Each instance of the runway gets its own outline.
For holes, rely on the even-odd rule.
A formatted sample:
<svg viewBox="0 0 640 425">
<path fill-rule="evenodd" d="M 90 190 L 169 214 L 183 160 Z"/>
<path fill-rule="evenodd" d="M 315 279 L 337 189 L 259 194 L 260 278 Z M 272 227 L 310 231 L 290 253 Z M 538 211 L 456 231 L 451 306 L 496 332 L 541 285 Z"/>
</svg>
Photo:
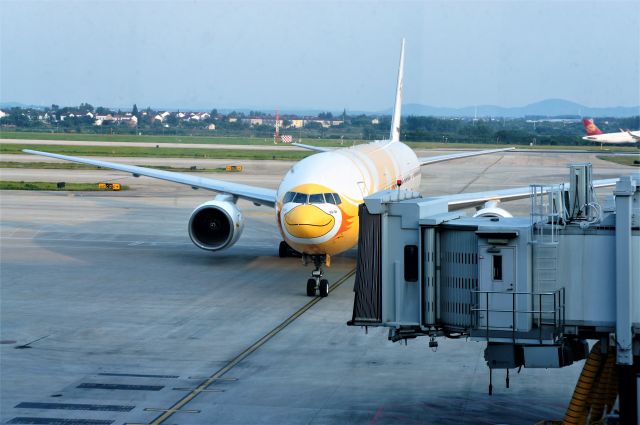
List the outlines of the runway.
<svg viewBox="0 0 640 425">
<path fill-rule="evenodd" d="M 113 179 L 131 186 L 127 192 L 87 193 L 3 191 L 0 195 L 0 320 L 0 423 L 130 424 L 391 424 L 528 423 L 562 417 L 582 364 L 558 370 L 525 369 L 511 375 L 511 388 L 506 389 L 502 372 L 494 372 L 494 396 L 487 395 L 488 371 L 483 359 L 483 343 L 441 339 L 437 353 L 427 349 L 427 340 L 410 341 L 407 346 L 387 342 L 385 329 L 348 328 L 345 323 L 351 319 L 354 251 L 334 258 L 327 274 L 331 283 L 341 282 L 328 297 L 309 304 L 304 285 L 310 270 L 294 258 L 277 258 L 278 235 L 272 210 L 240 201 L 247 225 L 238 243 L 227 251 L 212 253 L 197 249 L 190 241 L 185 228 L 192 209 L 214 196 L 208 192 L 144 178 L 136 178 L 107 170 L 51 170 L 1 169 L 3 180 L 95 181 Z M 636 169 L 595 159 L 595 154 L 506 153 L 423 167 L 422 191 L 425 196 L 566 181 L 567 162 L 594 162 L 594 178 L 608 178 L 631 173 Z M 211 177 L 275 188 L 290 163 L 275 161 L 244 162 L 246 172 L 230 174 L 212 173 Z M 528 213 L 528 200 L 502 205 L 517 214 Z M 129 158 L 137 164 L 152 163 L 146 158 Z M 162 159 L 162 165 L 174 165 L 178 160 Z"/>
</svg>

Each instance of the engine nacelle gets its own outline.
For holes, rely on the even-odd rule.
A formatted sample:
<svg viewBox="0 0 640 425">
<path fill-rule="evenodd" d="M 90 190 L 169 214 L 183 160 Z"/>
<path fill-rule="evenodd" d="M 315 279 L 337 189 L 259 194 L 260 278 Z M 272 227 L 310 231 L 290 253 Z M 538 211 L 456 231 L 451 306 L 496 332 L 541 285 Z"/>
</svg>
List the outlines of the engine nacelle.
<svg viewBox="0 0 640 425">
<path fill-rule="evenodd" d="M 487 201 L 482 208 L 477 211 L 472 217 L 500 217 L 505 218 L 514 217 L 507 211 L 499 207 L 500 201 L 496 200 Z"/>
<path fill-rule="evenodd" d="M 240 210 L 233 201 L 233 197 L 226 195 L 219 195 L 214 200 L 206 202 L 196 208 L 191 215 L 188 226 L 189 235 L 193 243 L 201 249 L 213 251 L 221 250 L 232 246 L 239 238 L 243 230 L 244 224 L 244 218 Z"/>
</svg>

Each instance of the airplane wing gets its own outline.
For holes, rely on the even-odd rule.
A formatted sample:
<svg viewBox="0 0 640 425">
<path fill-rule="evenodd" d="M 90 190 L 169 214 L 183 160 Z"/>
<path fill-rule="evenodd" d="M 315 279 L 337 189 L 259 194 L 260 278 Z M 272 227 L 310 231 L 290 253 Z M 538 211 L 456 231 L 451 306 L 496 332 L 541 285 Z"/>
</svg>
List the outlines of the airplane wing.
<svg viewBox="0 0 640 425">
<path fill-rule="evenodd" d="M 327 152 L 335 149 L 331 148 L 326 148 L 315 146 L 297 143 L 292 143 L 291 145 L 303 148 L 309 150 L 319 152 Z"/>
<path fill-rule="evenodd" d="M 25 149 L 23 152 L 38 155 L 86 164 L 131 173 L 136 177 L 145 176 L 182 184 L 190 186 L 194 188 L 200 188 L 233 195 L 239 198 L 244 199 L 262 205 L 274 207 L 276 202 L 276 190 L 223 181 L 215 179 L 192 176 L 192 175 L 155 169 L 96 160 Z"/>
<path fill-rule="evenodd" d="M 531 188 L 528 186 L 522 187 L 492 191 L 447 195 L 432 197 L 439 199 L 446 199 L 449 206 L 449 210 L 457 210 L 484 204 L 485 202 L 494 200 L 503 201 L 508 201 L 527 198 L 531 196 Z M 593 180 L 593 187 L 597 188 L 610 186 L 614 186 L 619 179 L 613 179 Z M 564 188 L 570 188 L 570 183 L 564 183 Z"/>
<path fill-rule="evenodd" d="M 429 157 L 418 158 L 420 165 L 426 165 L 446 161 L 468 157 L 483 155 L 488 154 L 499 152 L 510 151 L 516 149 L 513 147 L 505 148 L 489 150 L 466 152 L 444 155 Z"/>
</svg>

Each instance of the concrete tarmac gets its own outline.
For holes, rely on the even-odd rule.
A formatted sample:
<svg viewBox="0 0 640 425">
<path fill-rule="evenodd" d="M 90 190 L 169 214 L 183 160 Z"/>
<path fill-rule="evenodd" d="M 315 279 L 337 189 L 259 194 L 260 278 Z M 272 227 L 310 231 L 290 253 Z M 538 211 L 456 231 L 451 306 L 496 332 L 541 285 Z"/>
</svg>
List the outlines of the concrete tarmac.
<svg viewBox="0 0 640 425">
<path fill-rule="evenodd" d="M 351 277 L 227 371 L 225 367 L 306 304 L 305 283 L 310 270 L 297 259 L 277 258 L 278 235 L 272 210 L 240 201 L 247 225 L 239 242 L 227 251 L 212 253 L 197 249 L 189 240 L 185 227 L 192 209 L 213 197 L 212 193 L 145 178 L 137 178 L 106 170 L 0 170 L 2 179 L 69 181 L 115 179 L 132 187 L 128 192 L 84 193 L 7 191 L 0 192 L 0 423 L 121 424 L 125 423 L 168 424 L 461 424 L 532 423 L 544 419 L 561 419 L 583 363 L 557 370 L 524 369 L 518 374 L 512 371 L 510 389 L 505 388 L 503 371 L 494 372 L 494 396 L 487 395 L 488 370 L 483 359 L 484 343 L 442 339 L 436 352 L 429 349 L 425 338 L 403 344 L 387 342 L 385 329 L 349 328 L 345 324 L 351 317 L 353 297 Z M 506 153 L 424 167 L 422 189 L 425 196 L 565 181 L 569 162 L 593 161 L 595 178 L 611 178 L 635 169 L 598 160 L 591 154 L 562 155 Z M 211 173 L 214 177 L 275 188 L 288 165 L 278 161 L 260 163 L 261 168 L 233 174 Z M 354 250 L 333 259 L 327 275 L 333 284 L 355 267 Z M 502 205 L 515 213 L 527 214 L 528 200 Z M 224 372 L 220 377 L 235 380 L 217 380 L 200 392 L 193 389 Z M 176 164 L 170 158 L 161 165 Z"/>
</svg>

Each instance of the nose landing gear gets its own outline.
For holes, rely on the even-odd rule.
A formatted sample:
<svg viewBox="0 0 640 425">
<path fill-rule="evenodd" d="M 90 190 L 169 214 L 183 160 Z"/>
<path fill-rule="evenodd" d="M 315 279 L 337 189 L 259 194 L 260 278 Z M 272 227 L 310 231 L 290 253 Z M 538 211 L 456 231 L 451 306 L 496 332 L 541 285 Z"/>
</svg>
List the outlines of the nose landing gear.
<svg viewBox="0 0 640 425">
<path fill-rule="evenodd" d="M 324 297 L 328 296 L 329 290 L 329 283 L 327 279 L 323 279 L 323 272 L 322 267 L 326 261 L 326 255 L 304 255 L 303 258 L 305 265 L 311 260 L 314 264 L 314 269 L 311 274 L 311 278 L 307 280 L 307 296 L 314 297 L 318 290 L 320 297 Z"/>
</svg>

